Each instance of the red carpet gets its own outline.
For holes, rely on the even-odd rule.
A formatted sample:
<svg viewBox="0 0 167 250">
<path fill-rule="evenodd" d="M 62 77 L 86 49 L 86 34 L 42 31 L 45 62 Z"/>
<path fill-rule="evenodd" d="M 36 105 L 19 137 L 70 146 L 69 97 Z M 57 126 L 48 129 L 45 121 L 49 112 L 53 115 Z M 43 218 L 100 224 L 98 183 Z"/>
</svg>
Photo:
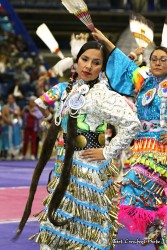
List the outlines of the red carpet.
<svg viewBox="0 0 167 250">
<path fill-rule="evenodd" d="M 5 221 L 16 221 L 20 220 L 21 216 L 22 216 L 27 199 L 29 191 L 29 187 L 15 187 L 13 188 L 0 188 L 0 195 L 1 205 L 0 222 Z M 41 202 L 47 194 L 46 187 L 47 186 L 39 186 L 36 193 L 33 206 L 32 208 L 32 212 L 30 218 L 30 219 L 34 219 L 33 214 L 38 212 L 44 208 Z"/>
</svg>

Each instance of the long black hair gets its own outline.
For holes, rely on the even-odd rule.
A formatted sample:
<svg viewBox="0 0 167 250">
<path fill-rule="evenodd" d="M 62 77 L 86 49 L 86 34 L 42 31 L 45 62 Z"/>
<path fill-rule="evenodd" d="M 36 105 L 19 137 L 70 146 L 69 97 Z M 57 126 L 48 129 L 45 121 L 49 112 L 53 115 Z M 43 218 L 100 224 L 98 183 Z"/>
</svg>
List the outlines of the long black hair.
<svg viewBox="0 0 167 250">
<path fill-rule="evenodd" d="M 68 119 L 67 130 L 67 138 L 65 154 L 63 166 L 61 176 L 59 182 L 54 191 L 49 206 L 48 213 L 48 217 L 52 224 L 56 226 L 61 226 L 66 224 L 69 220 L 65 220 L 60 222 L 55 219 L 54 216 L 55 211 L 58 209 L 66 191 L 70 180 L 70 172 L 71 172 L 73 156 L 75 148 L 75 141 L 77 130 L 77 119 L 69 115 Z M 59 132 L 62 126 L 57 126 L 53 123 L 50 127 L 46 136 L 39 159 L 34 171 L 30 187 L 29 195 L 23 215 L 19 225 L 15 239 L 20 235 L 28 219 L 31 212 L 32 205 L 37 187 L 39 179 L 46 164 L 50 158 L 56 140 Z M 96 49 L 101 51 L 103 58 L 103 70 L 106 64 L 108 54 L 106 48 L 99 43 L 95 41 L 89 41 L 81 47 L 76 60 L 77 63 L 79 58 L 87 49 Z M 73 77 L 70 80 L 66 90 L 68 94 L 72 90 L 73 84 L 77 77 L 77 73 L 74 73 Z M 93 85 L 96 81 L 92 81 Z M 91 87 L 91 82 L 90 85 Z"/>
<path fill-rule="evenodd" d="M 39 180 L 44 168 L 46 165 L 51 156 L 53 149 L 54 148 L 56 139 L 60 130 L 60 126 L 56 126 L 53 122 L 48 130 L 48 131 L 43 144 L 39 159 L 35 168 L 34 171 L 31 182 L 30 187 L 29 194 L 25 208 L 21 221 L 20 221 L 18 229 L 16 235 L 13 239 L 17 239 L 17 238 L 21 233 L 31 213 L 31 211 L 32 205 L 37 188 Z"/>
</svg>

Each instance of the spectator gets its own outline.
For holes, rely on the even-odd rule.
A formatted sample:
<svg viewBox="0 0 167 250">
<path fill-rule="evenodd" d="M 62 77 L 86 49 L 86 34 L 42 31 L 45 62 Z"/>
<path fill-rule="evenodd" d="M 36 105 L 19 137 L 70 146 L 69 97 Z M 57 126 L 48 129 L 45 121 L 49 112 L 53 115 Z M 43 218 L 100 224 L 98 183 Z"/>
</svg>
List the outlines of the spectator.
<svg viewBox="0 0 167 250">
<path fill-rule="evenodd" d="M 36 146 L 39 127 L 39 123 L 41 118 L 43 117 L 42 114 L 36 106 L 35 102 L 33 101 L 37 98 L 35 96 L 31 96 L 29 100 L 29 101 L 28 105 L 25 106 L 22 113 L 23 115 L 23 128 L 24 132 L 23 139 L 23 145 L 22 158 L 24 159 L 26 155 L 28 147 L 29 142 L 31 142 L 31 160 L 35 160 L 36 152 L 37 147 Z"/>
<path fill-rule="evenodd" d="M 15 99 L 17 104 L 20 108 L 21 109 L 24 107 L 25 103 L 24 94 L 23 89 L 20 83 L 19 79 L 16 78 L 14 81 L 14 83 L 12 87 L 9 91 L 9 93 L 13 94 L 13 95 Z"/>
<path fill-rule="evenodd" d="M 10 157 L 12 157 L 12 159 L 19 154 L 21 146 L 21 122 L 22 124 L 21 115 L 21 111 L 18 105 L 16 104 L 14 96 L 11 93 L 8 97 L 7 104 L 4 105 L 2 109 L 2 149 L 4 152 L 4 157 L 7 158 L 7 156 Z"/>
</svg>

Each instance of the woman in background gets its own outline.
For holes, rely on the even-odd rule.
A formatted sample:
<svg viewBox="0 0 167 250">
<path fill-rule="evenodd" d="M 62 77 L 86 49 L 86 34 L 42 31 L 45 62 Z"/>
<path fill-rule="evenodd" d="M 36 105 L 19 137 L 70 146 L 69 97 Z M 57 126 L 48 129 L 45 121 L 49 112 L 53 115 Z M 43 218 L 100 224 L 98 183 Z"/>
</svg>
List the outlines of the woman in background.
<svg viewBox="0 0 167 250">
<path fill-rule="evenodd" d="M 136 102 L 137 114 L 141 124 L 141 130 L 135 137 L 133 149 L 133 154 L 129 160 L 129 169 L 122 182 L 121 198 L 119 216 L 119 222 L 125 225 L 131 233 L 137 233 L 146 234 L 142 245 L 155 242 L 155 249 L 167 249 L 166 233 L 167 215 L 167 183 L 166 179 L 167 175 L 167 48 L 160 46 L 155 48 L 150 55 L 150 71 L 147 67 L 142 68 L 138 68 L 134 63 L 108 40 L 98 29 L 93 34 L 95 38 L 103 42 L 111 53 L 106 68 L 106 73 L 109 79 L 111 86 L 117 91 L 123 94 L 129 95 L 133 95 L 133 90 L 138 91 Z"/>
<path fill-rule="evenodd" d="M 2 108 L 2 149 L 4 152 L 4 158 L 7 159 L 13 159 L 19 155 L 21 147 L 21 143 L 22 139 L 21 130 L 22 123 L 21 112 L 20 107 L 16 104 L 14 96 L 11 94 L 9 95 L 8 96 L 7 102 Z"/>
</svg>

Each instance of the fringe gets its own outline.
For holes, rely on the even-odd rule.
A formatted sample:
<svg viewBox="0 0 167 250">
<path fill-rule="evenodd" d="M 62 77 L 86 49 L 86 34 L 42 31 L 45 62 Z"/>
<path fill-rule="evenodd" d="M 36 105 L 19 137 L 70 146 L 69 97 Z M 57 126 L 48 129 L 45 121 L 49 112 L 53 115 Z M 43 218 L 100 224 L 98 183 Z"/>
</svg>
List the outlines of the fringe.
<svg viewBox="0 0 167 250">
<path fill-rule="evenodd" d="M 133 152 L 152 152 L 163 153 L 167 153 L 167 145 L 165 145 L 157 140 L 156 140 L 153 138 L 146 138 L 142 139 L 142 138 L 134 141 L 134 146 L 132 148 Z"/>
<path fill-rule="evenodd" d="M 63 226 L 64 228 L 61 233 L 55 229 L 56 230 L 44 227 L 46 228 L 41 228 L 41 231 L 36 235 L 36 239 L 35 241 L 40 244 L 44 244 L 48 245 L 51 249 L 61 249 L 62 246 L 66 245 L 66 249 L 81 249 L 88 250 L 92 249 L 97 250 L 101 250 L 110 249 L 108 248 L 114 249 L 114 245 L 112 241 L 113 237 L 115 240 L 116 236 L 116 233 L 118 233 L 114 231 L 113 227 L 110 228 L 108 235 L 102 232 L 97 228 L 92 228 L 88 226 L 84 226 L 81 224 L 75 222 L 71 222 L 68 226 L 67 230 L 67 225 Z M 70 231 L 70 234 L 67 233 Z"/>
<path fill-rule="evenodd" d="M 156 217 L 157 218 L 162 219 L 165 223 L 166 225 L 167 223 L 167 205 L 159 206 L 156 211 L 146 210 L 142 208 L 138 208 L 134 206 L 120 205 L 119 208 L 120 208 L 118 216 L 118 222 L 124 224 L 128 229 L 131 233 L 138 233 L 145 234 L 146 232 L 147 227 L 148 227 L 152 224 Z"/>
<path fill-rule="evenodd" d="M 134 153 L 131 157 L 128 162 L 128 166 L 134 166 L 138 163 L 150 168 L 156 172 L 160 173 L 161 175 L 162 176 L 167 177 L 167 167 L 166 169 L 167 161 L 167 153 L 163 154 L 162 153 L 158 153 L 154 152 L 155 153 L 146 152 L 144 153 Z"/>
</svg>

